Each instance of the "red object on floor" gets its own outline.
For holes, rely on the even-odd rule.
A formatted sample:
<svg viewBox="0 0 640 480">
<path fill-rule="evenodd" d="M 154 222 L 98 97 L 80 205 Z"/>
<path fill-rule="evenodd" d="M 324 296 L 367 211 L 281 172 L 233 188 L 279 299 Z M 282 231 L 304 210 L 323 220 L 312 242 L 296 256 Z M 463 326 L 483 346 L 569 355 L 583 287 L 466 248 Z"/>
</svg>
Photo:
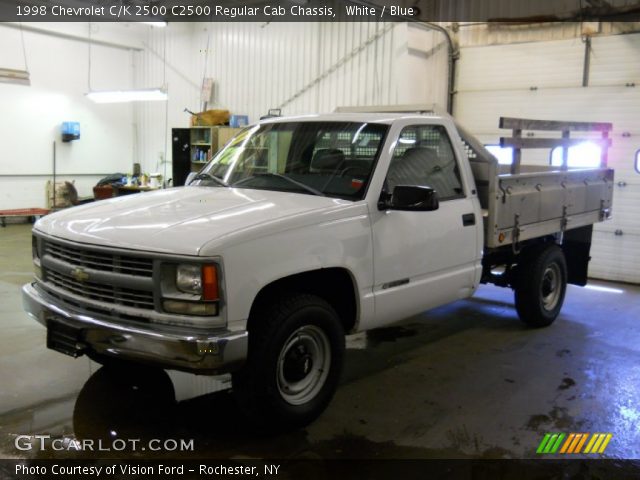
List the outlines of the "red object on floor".
<svg viewBox="0 0 640 480">
<path fill-rule="evenodd" d="M 49 213 L 49 209 L 35 208 L 27 208 L 25 209 L 20 209 L 0 210 L 0 216 L 32 216 L 45 215 Z"/>
<path fill-rule="evenodd" d="M 3 228 L 5 225 L 4 217 L 19 217 L 24 216 L 31 217 L 42 216 L 48 214 L 50 210 L 41 208 L 28 208 L 24 209 L 18 209 L 0 210 L 0 224 Z"/>
</svg>

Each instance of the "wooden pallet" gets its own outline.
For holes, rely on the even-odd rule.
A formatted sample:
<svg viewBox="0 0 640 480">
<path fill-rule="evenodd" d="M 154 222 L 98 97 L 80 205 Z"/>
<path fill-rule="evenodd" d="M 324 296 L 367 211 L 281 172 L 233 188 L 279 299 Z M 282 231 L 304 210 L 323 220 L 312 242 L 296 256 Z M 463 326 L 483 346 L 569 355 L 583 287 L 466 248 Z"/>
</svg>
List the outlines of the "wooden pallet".
<svg viewBox="0 0 640 480">
<path fill-rule="evenodd" d="M 49 213 L 50 210 L 41 208 L 26 208 L 24 209 L 18 209 L 0 210 L 0 226 L 5 228 L 6 224 L 5 221 L 6 217 L 31 217 L 34 221 L 36 217 L 41 217 Z"/>
</svg>

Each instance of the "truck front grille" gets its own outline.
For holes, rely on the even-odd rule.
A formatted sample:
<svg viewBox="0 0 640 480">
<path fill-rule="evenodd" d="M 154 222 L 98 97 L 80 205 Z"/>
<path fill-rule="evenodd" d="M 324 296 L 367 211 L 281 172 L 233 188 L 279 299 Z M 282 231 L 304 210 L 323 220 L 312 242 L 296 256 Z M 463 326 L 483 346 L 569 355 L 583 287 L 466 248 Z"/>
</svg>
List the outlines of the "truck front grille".
<svg viewBox="0 0 640 480">
<path fill-rule="evenodd" d="M 53 257 L 78 267 L 90 268 L 95 270 L 108 271 L 138 276 L 151 277 L 153 268 L 152 260 L 147 258 L 138 258 L 130 256 L 93 251 L 47 241 L 45 244 L 45 253 Z"/>
<path fill-rule="evenodd" d="M 146 311 L 154 310 L 153 275 L 153 259 L 143 256 L 139 257 L 105 249 L 93 248 L 44 238 L 42 246 L 42 268 L 44 279 L 43 286 L 51 291 L 55 290 L 57 294 L 70 296 L 77 302 L 82 301 L 87 310 L 96 307 L 104 308 L 121 306 Z"/>
<path fill-rule="evenodd" d="M 154 303 L 153 293 L 148 291 L 121 288 L 110 285 L 99 284 L 90 282 L 80 282 L 67 275 L 50 270 L 47 273 L 47 279 L 55 286 L 87 299 L 144 309 L 154 309 Z"/>
</svg>

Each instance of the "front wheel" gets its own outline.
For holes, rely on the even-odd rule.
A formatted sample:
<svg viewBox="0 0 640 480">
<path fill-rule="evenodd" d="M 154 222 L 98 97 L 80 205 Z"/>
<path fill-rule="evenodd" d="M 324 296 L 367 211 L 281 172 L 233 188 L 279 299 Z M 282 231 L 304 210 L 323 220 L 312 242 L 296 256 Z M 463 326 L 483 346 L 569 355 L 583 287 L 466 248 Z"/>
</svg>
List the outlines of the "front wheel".
<svg viewBox="0 0 640 480">
<path fill-rule="evenodd" d="M 562 307 L 567 287 L 567 267 L 563 252 L 556 244 L 537 251 L 518 266 L 518 278 L 515 287 L 515 302 L 518 315 L 523 322 L 532 327 L 542 327 L 550 325 L 557 317 Z"/>
<path fill-rule="evenodd" d="M 337 387 L 344 356 L 344 332 L 338 316 L 332 307 L 322 299 L 312 295 L 296 294 L 274 302 L 257 313 L 249 333 L 249 351 L 247 363 L 242 370 L 233 375 L 233 391 L 240 405 L 250 418 L 260 425 L 287 428 L 304 426 L 319 416 L 329 403 Z"/>
</svg>

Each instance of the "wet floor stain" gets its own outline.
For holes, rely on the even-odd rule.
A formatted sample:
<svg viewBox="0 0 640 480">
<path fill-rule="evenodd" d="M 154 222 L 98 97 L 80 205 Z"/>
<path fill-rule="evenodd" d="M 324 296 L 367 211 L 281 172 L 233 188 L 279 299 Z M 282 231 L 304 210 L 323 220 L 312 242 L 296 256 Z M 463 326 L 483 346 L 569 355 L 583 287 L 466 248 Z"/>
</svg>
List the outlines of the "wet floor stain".
<svg viewBox="0 0 640 480">
<path fill-rule="evenodd" d="M 558 386 L 558 390 L 567 390 L 572 387 L 576 385 L 576 382 L 572 378 L 566 377 L 562 379 L 562 383 Z"/>
<path fill-rule="evenodd" d="M 451 445 L 457 450 L 470 450 L 477 453 L 480 453 L 480 445 L 482 442 L 482 438 L 476 433 L 470 434 L 466 426 L 463 425 L 447 432 L 447 437 Z"/>
<path fill-rule="evenodd" d="M 377 329 L 367 332 L 367 340 L 368 346 L 375 346 L 387 342 L 395 342 L 400 339 L 417 336 L 418 332 L 416 329 L 403 326 L 397 327 L 390 327 Z"/>
<path fill-rule="evenodd" d="M 537 414 L 530 416 L 526 424 L 527 429 L 540 432 L 549 431 L 555 431 L 576 430 L 584 427 L 585 422 L 582 420 L 577 420 L 572 416 L 569 413 L 567 408 L 563 407 L 554 406 L 548 414 Z"/>
<path fill-rule="evenodd" d="M 73 407 L 70 430 L 65 428 L 51 439 L 61 439 L 64 445 L 88 440 L 96 444 L 106 445 L 117 439 L 137 439 L 143 443 L 152 439 L 171 439 L 184 438 L 193 439 L 197 448 L 195 452 L 180 452 L 181 458 L 228 458 L 232 457 L 301 459 L 310 458 L 326 459 L 335 458 L 378 458 L 385 459 L 408 458 L 471 458 L 459 453 L 455 444 L 443 449 L 429 449 L 397 445 L 393 441 L 374 442 L 364 437 L 345 432 L 321 441 L 311 441 L 306 430 L 280 431 L 263 431 L 246 422 L 229 391 L 222 391 L 177 402 L 172 382 L 165 371 L 149 368 L 119 369 L 102 367 L 92 375 L 78 394 Z M 94 451 L 80 452 L 73 448 L 62 451 L 37 451 L 32 458 L 115 458 L 122 456 L 122 452 Z M 158 458 L 168 454 L 126 450 L 125 453 L 133 458 Z M 15 416 L 5 415 L 3 419 L 16 421 Z M 361 418 L 361 424 L 368 423 Z"/>
<path fill-rule="evenodd" d="M 531 430 L 539 430 L 541 426 L 547 424 L 551 422 L 551 418 L 548 415 L 542 414 L 531 415 L 526 425 L 527 428 Z"/>
</svg>

